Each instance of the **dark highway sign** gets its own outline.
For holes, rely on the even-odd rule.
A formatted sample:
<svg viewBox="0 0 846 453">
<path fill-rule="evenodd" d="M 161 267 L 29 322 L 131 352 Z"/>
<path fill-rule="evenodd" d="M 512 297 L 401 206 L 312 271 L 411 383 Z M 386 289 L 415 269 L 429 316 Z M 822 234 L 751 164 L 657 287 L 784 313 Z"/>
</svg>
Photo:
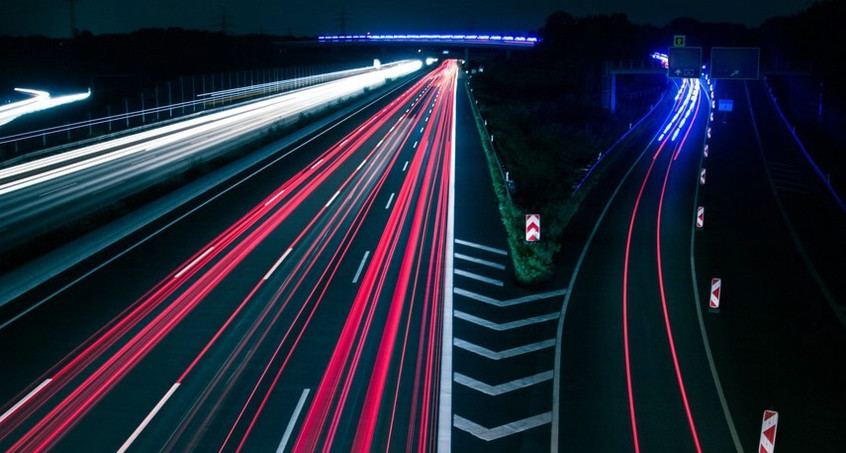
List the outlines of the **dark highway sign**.
<svg viewBox="0 0 846 453">
<path fill-rule="evenodd" d="M 682 78 L 699 78 L 701 75 L 701 63 L 702 47 L 670 47 L 668 50 L 668 76 Z"/>
<path fill-rule="evenodd" d="M 713 47 L 711 50 L 711 77 L 715 79 L 753 80 L 759 78 L 759 64 L 760 48 L 746 47 Z"/>
</svg>

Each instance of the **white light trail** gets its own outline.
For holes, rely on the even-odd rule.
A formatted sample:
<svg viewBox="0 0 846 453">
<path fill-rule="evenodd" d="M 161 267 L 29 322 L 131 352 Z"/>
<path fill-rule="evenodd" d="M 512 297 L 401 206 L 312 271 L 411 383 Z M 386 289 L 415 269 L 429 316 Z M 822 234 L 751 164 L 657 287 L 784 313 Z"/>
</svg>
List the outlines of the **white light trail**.
<svg viewBox="0 0 846 453">
<path fill-rule="evenodd" d="M 199 117 L 78 149 L 0 170 L 0 195 L 5 194 L 123 158 L 139 155 L 170 146 L 183 146 L 192 140 L 204 139 L 207 144 L 206 148 L 244 134 L 260 130 L 282 119 L 291 117 L 337 100 L 347 98 L 384 84 L 389 80 L 407 75 L 421 68 L 423 63 L 417 59 L 382 66 L 381 70 L 376 70 L 332 81 Z"/>
</svg>

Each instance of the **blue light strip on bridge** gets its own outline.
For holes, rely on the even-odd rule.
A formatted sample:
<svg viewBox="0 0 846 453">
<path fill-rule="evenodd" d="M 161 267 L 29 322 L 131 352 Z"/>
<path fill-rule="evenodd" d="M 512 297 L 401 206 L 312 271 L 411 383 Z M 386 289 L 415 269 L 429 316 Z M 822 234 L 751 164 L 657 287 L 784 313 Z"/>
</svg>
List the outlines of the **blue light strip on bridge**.
<svg viewBox="0 0 846 453">
<path fill-rule="evenodd" d="M 539 38 L 532 36 L 493 35 L 485 34 L 405 34 L 375 35 L 368 34 L 364 35 L 323 35 L 318 37 L 318 42 L 417 42 L 432 42 L 466 44 L 479 44 L 532 47 L 539 42 Z"/>
</svg>

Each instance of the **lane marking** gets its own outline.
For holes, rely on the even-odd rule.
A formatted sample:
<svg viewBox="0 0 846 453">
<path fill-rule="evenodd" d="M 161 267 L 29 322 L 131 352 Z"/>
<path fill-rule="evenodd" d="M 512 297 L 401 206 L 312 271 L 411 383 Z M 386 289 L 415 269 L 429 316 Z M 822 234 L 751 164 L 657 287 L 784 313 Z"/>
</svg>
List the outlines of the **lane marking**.
<svg viewBox="0 0 846 453">
<path fill-rule="evenodd" d="M 271 268 L 265 275 L 262 280 L 267 281 L 273 273 L 279 266 L 282 262 L 289 254 L 292 250 L 292 248 L 288 248 L 284 253 L 275 263 Z"/>
<path fill-rule="evenodd" d="M 276 450 L 276 453 L 282 453 L 287 445 L 295 425 L 304 406 L 306 400 L 310 391 L 310 388 L 305 388 L 302 393 L 287 426 L 279 445 Z"/>
<path fill-rule="evenodd" d="M 554 364 L 555 375 L 553 386 L 553 420 L 551 428 L 550 447 L 550 453 L 559 453 L 559 429 L 561 408 L 560 404 L 561 374 L 561 346 L 563 342 L 563 329 L 570 298 L 578 275 L 588 251 L 599 228 L 616 197 L 629 177 L 655 141 L 657 135 L 654 135 L 620 181 L 606 203 L 589 236 L 580 254 L 570 280 L 561 309 L 561 314 L 559 318 L 556 336 L 557 340 Z M 659 109 L 656 107 L 642 117 L 638 124 Z M 661 126 L 662 128 L 669 120 L 669 114 Z M 659 100 L 663 100 L 664 94 Z"/>
<path fill-rule="evenodd" d="M 490 441 L 525 431 L 529 429 L 544 425 L 550 423 L 552 419 L 552 412 L 540 414 L 493 428 L 486 428 L 469 420 L 457 415 L 454 416 L 454 426 L 457 428 L 469 433 L 478 438 L 486 441 Z"/>
<path fill-rule="evenodd" d="M 31 391 L 17 403 L 0 416 L 0 423 L 1 423 L 34 396 L 48 384 L 52 381 L 52 378 L 48 378 Z"/>
<path fill-rule="evenodd" d="M 544 372 L 496 385 L 491 385 L 477 380 L 465 375 L 455 372 L 455 382 L 485 394 L 492 396 L 497 396 L 517 390 L 529 387 L 536 384 L 548 381 L 553 379 L 553 370 Z"/>
<path fill-rule="evenodd" d="M 559 317 L 559 313 L 555 312 L 539 316 L 517 320 L 506 323 L 496 323 L 461 311 L 455 310 L 454 313 L 454 317 L 460 319 L 497 331 L 504 331 L 557 319 Z"/>
<path fill-rule="evenodd" d="M 411 82 L 411 79 L 391 89 L 384 94 L 340 119 L 335 123 L 328 126 L 303 142 L 295 146 L 284 153 L 211 197 L 130 246 L 61 287 L 36 303 L 32 304 L 20 313 L 0 325 L 0 331 L 51 300 L 71 287 L 135 249 L 154 237 L 218 199 L 267 169 L 280 162 L 286 158 L 344 123 L 407 85 Z M 0 300 L 0 306 L 12 298 L 5 301 Z"/>
<path fill-rule="evenodd" d="M 322 158 L 321 158 L 314 164 L 310 167 L 310 170 L 312 170 L 318 166 L 318 165 L 322 163 L 324 159 Z"/>
<path fill-rule="evenodd" d="M 331 204 L 340 193 L 340 190 L 338 190 L 330 199 L 326 204 L 325 207 L 329 207 Z"/>
<path fill-rule="evenodd" d="M 284 193 L 284 189 L 282 189 L 267 202 L 263 205 L 266 206 L 267 206 L 277 199 L 280 196 Z"/>
<path fill-rule="evenodd" d="M 446 238 L 443 309 L 441 348 L 441 363 L 440 388 L 438 406 L 438 436 L 437 453 L 451 453 L 452 416 L 453 350 L 453 307 L 454 233 L 455 197 L 455 161 L 456 149 L 455 142 L 456 136 L 457 76 L 453 85 L 453 99 L 449 172 L 448 207 Z"/>
<path fill-rule="evenodd" d="M 505 270 L 506 266 L 498 263 L 458 253 L 455 253 L 454 256 L 455 258 L 483 265 L 497 269 L 501 270 Z"/>
<path fill-rule="evenodd" d="M 454 346 L 476 354 L 492 360 L 499 360 L 511 358 L 549 348 L 555 347 L 556 339 L 551 339 L 516 347 L 497 352 L 455 337 L 454 342 Z"/>
<path fill-rule="evenodd" d="M 505 285 L 502 281 L 480 275 L 462 270 L 456 268 L 453 272 L 457 275 L 473 279 L 478 281 L 497 286 L 502 287 Z"/>
<path fill-rule="evenodd" d="M 357 271 L 352 282 L 353 284 L 357 283 L 358 279 L 359 279 L 364 266 L 367 259 L 369 255 L 370 251 L 368 251 L 370 250 L 366 251 L 361 261 Z"/>
<path fill-rule="evenodd" d="M 417 141 L 415 141 L 412 147 L 413 149 L 417 149 L 416 148 L 419 142 Z"/>
<path fill-rule="evenodd" d="M 394 198 L 395 194 L 396 193 L 392 193 L 390 196 L 388 201 L 385 207 L 386 210 L 389 209 L 390 206 Z"/>
<path fill-rule="evenodd" d="M 175 273 L 174 278 L 178 278 L 182 276 L 186 272 L 192 268 L 196 263 L 200 261 L 212 251 L 216 247 L 211 246 L 204 252 L 198 257 L 190 263 L 184 268 L 176 274 Z"/>
<path fill-rule="evenodd" d="M 367 158 L 365 158 L 359 165 L 356 169 L 356 171 L 360 170 L 364 165 L 367 161 Z"/>
<path fill-rule="evenodd" d="M 43 197 L 50 194 L 58 192 L 63 190 L 77 185 L 78 183 L 74 182 L 74 183 L 67 184 L 60 187 L 56 188 L 43 192 L 38 195 L 39 197 Z"/>
<path fill-rule="evenodd" d="M 507 307 L 549 298 L 561 296 L 567 293 L 565 289 L 541 293 L 511 299 L 503 301 L 487 296 L 482 295 L 456 287 L 454 290 L 456 294 L 466 297 L 491 305 L 499 307 Z"/>
<path fill-rule="evenodd" d="M 403 167 L 402 171 L 405 172 L 407 169 L 409 162 L 410 161 L 406 161 Z"/>
<path fill-rule="evenodd" d="M 151 411 L 143 420 L 142 422 L 118 450 L 117 453 L 123 453 L 127 451 L 130 446 L 134 441 L 146 427 L 181 384 L 178 381 L 167 392 Z"/>
<path fill-rule="evenodd" d="M 462 245 L 471 247 L 506 256 L 509 254 L 504 250 L 483 245 L 459 239 L 455 239 L 455 243 Z"/>
<path fill-rule="evenodd" d="M 761 139 L 756 117 L 753 110 L 748 85 L 744 82 L 749 113 L 752 120 L 753 131 L 755 135 L 758 151 L 763 163 L 766 175 L 780 213 L 797 250 L 811 276 L 825 299 L 842 325 L 846 326 L 846 317 L 840 309 L 838 303 L 819 273 L 810 258 L 806 249 L 792 223 L 775 185 L 771 171 L 769 162 L 765 153 L 763 143 Z"/>
</svg>

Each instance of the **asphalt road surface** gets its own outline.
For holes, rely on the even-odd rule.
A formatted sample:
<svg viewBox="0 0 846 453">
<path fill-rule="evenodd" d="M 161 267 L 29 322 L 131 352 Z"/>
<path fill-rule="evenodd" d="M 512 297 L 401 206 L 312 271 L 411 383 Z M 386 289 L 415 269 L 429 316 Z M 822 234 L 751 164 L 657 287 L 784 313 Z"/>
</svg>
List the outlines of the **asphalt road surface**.
<svg viewBox="0 0 846 453">
<path fill-rule="evenodd" d="M 846 396 L 841 388 L 846 376 L 843 312 L 844 217 L 777 115 L 761 82 L 716 82 L 714 99 L 734 99 L 734 112 L 714 112 L 713 122 L 709 122 L 711 96 L 705 96 L 676 142 L 666 140 L 663 124 L 647 147 L 625 149 L 621 161 L 632 171 L 616 173 L 621 179 L 601 216 L 594 205 L 595 230 L 572 288 L 563 328 L 558 451 L 583 451 L 758 451 L 763 410 L 779 411 L 776 451 L 831 451 L 844 443 Z M 713 277 L 722 279 L 719 311 L 708 310 Z M 702 229 L 695 226 L 699 205 L 704 208 Z M 699 181 L 702 169 L 706 170 L 705 184 Z M 617 181 L 602 181 L 613 188 Z"/>
<path fill-rule="evenodd" d="M 0 446 L 4 451 L 291 451 L 429 448 L 436 436 L 444 262 L 456 63 L 445 62 L 345 136 L 315 141 L 311 152 L 271 168 L 232 188 L 194 213 L 0 331 L 2 348 L 3 371 Z"/>
</svg>

